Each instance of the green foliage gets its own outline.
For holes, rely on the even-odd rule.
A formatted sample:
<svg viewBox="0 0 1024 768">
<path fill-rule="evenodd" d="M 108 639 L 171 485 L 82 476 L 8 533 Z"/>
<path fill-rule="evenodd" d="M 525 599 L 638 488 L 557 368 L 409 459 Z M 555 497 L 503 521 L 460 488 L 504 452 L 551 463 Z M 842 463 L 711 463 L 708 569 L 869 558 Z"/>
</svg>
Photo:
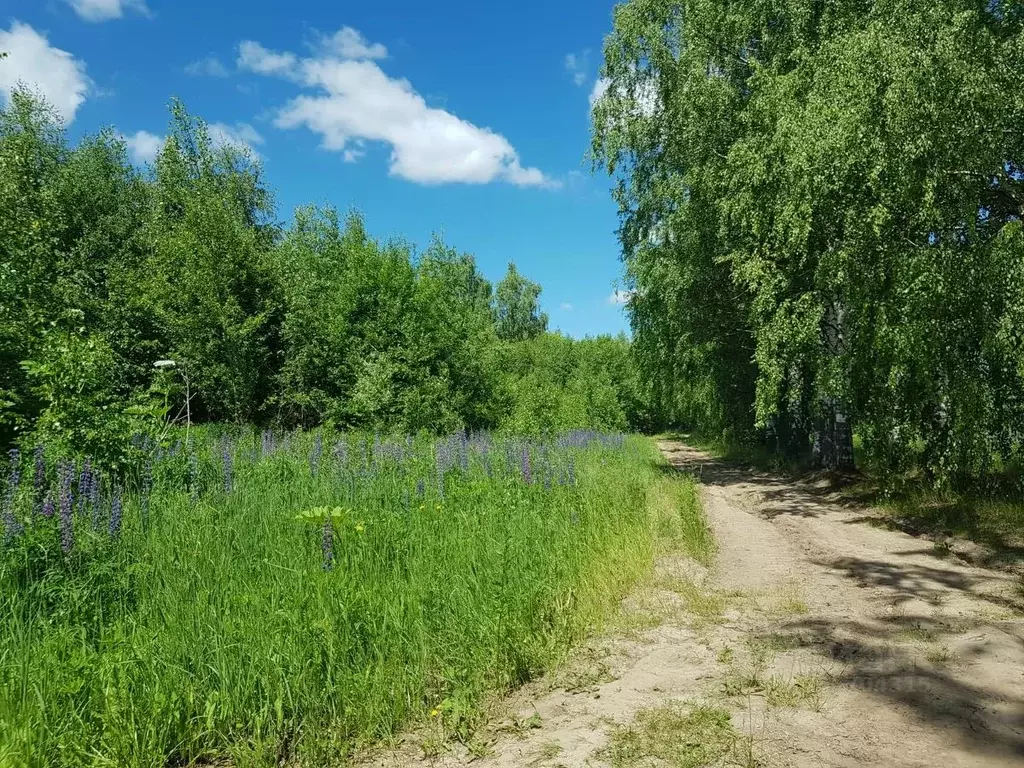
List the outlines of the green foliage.
<svg viewBox="0 0 1024 768">
<path fill-rule="evenodd" d="M 620 598 L 653 567 L 655 529 L 648 495 L 660 477 L 651 442 L 613 437 L 586 445 L 517 441 L 405 440 L 375 444 L 371 437 L 324 432 L 270 436 L 249 431 L 233 436 L 193 428 L 190 451 L 160 450 L 148 496 L 127 481 L 119 532 L 114 537 L 111 491 L 120 480 L 105 474 L 98 507 L 72 486 L 75 545 L 69 553 L 60 547 L 61 516 L 46 517 L 35 510 L 29 471 L 16 492 L 12 516 L 25 527 L 0 553 L 0 764 L 30 766 L 146 766 L 176 764 L 339 765 L 355 749 L 427 718 L 446 734 L 468 739 L 488 697 L 537 675 L 618 608 Z M 521 452 L 532 460 L 532 483 L 523 481 Z M 324 523 L 330 522 L 332 558 L 324 557 Z M 230 485 L 222 479 L 226 455 L 233 471 Z M 192 450 L 200 494 L 193 496 Z"/>
<path fill-rule="evenodd" d="M 951 0 L 922 4 L 885 0 L 827 3 L 632 0 L 616 8 L 614 31 L 606 41 L 604 73 L 610 86 L 594 110 L 594 158 L 620 179 L 615 192 L 623 216 L 622 243 L 634 294 L 630 304 L 638 361 L 662 417 L 740 439 L 770 428 L 781 447 L 806 447 L 811 430 L 826 437 L 852 422 L 863 437 L 868 463 L 893 474 L 918 465 L 941 485 L 989 472 L 1019 439 L 1024 423 L 1019 328 L 1024 184 L 1024 19 L 1017 3 Z"/>
<path fill-rule="evenodd" d="M 436 239 L 421 254 L 402 241 L 380 242 L 370 237 L 358 213 L 342 218 L 333 209 L 299 208 L 289 229 L 279 227 L 258 160 L 239 148 L 214 144 L 204 123 L 173 101 L 168 138 L 153 166 L 141 174 L 129 164 L 124 143 L 109 131 L 70 147 L 55 112 L 28 92 L 16 89 L 0 121 L 0 445 L 58 441 L 63 449 L 107 462 L 123 460 L 107 447 L 125 444 L 126 430 L 157 431 L 162 412 L 147 405 L 151 392 L 163 393 L 168 416 L 184 409 L 187 378 L 192 420 L 296 426 L 330 425 L 409 433 L 514 428 L 536 432 L 563 427 L 625 428 L 638 410 L 627 343 L 619 341 L 607 355 L 600 343 L 577 345 L 546 333 L 547 318 L 539 309 L 540 287 L 519 274 L 513 265 L 494 291 L 471 257 Z M 580 370 L 561 370 L 549 357 L 559 345 L 570 347 Z M 551 350 L 534 355 L 507 351 L 530 342 Z M 527 360 L 546 369 L 531 377 L 521 367 Z M 173 360 L 176 366 L 162 372 L 153 367 L 158 360 Z"/>
<path fill-rule="evenodd" d="M 76 452 L 91 456 L 106 465 L 124 464 L 128 459 L 125 449 L 133 435 L 145 430 L 164 415 L 163 408 L 139 394 L 131 404 L 121 402 L 112 375 L 115 371 L 113 351 L 102 336 L 88 337 L 53 329 L 43 337 L 40 360 L 25 360 L 21 364 L 30 381 L 30 390 L 45 406 L 35 422 L 34 439 L 64 455 Z"/>
<path fill-rule="evenodd" d="M 547 328 L 548 316 L 540 311 L 538 302 L 542 287 L 519 274 L 514 264 L 510 262 L 505 276 L 499 283 L 496 290 L 495 315 L 496 327 L 499 338 L 511 341 L 525 340 L 544 332 Z"/>
<path fill-rule="evenodd" d="M 501 389 L 507 415 L 499 422 L 499 427 L 512 434 L 542 434 L 571 429 L 590 428 L 621 430 L 641 422 L 641 404 L 628 341 L 622 336 L 615 338 L 606 336 L 575 340 L 556 334 L 544 334 L 529 340 L 507 344 L 498 352 L 498 368 L 504 372 Z"/>
</svg>

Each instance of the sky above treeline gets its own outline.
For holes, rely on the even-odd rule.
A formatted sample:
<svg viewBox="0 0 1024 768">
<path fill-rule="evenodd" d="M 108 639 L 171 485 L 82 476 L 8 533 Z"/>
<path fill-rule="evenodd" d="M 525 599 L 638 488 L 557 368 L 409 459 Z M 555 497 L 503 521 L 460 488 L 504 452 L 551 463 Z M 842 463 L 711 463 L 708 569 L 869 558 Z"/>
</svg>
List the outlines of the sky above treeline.
<svg viewBox="0 0 1024 768">
<path fill-rule="evenodd" d="M 454 247 L 474 254 L 484 275 L 497 282 L 510 260 L 544 288 L 541 301 L 553 327 L 574 336 L 627 330 L 618 283 L 622 270 L 616 238 L 617 217 L 607 175 L 592 175 L 588 159 L 590 105 L 600 89 L 601 44 L 611 25 L 612 1 L 438 2 L 339 3 L 323 0 L 5 0 L 0 18 L 0 49 L 10 55 L 0 62 L 0 100 L 20 81 L 42 92 L 63 117 L 73 138 L 109 125 L 125 137 L 133 160 L 143 167 L 155 156 L 167 131 L 169 99 L 176 97 L 209 124 L 215 141 L 245 143 L 260 157 L 284 223 L 297 205 L 315 203 L 362 211 L 375 237 L 401 236 L 425 248 L 434 232 Z"/>
</svg>

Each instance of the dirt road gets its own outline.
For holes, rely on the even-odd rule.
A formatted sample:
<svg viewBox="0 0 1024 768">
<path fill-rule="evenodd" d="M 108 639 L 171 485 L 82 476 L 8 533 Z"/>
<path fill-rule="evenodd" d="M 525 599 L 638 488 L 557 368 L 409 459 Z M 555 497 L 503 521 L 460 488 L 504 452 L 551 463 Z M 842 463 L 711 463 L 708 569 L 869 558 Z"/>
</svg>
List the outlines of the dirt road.
<svg viewBox="0 0 1024 768">
<path fill-rule="evenodd" d="M 972 567 L 922 539 L 873 526 L 865 510 L 845 505 L 813 486 L 718 462 L 682 444 L 666 441 L 659 445 L 674 467 L 700 477 L 705 509 L 720 549 L 710 572 L 679 557 L 662 560 L 656 587 L 636 600 L 622 634 L 595 643 L 569 668 L 517 695 L 511 706 L 516 713 L 480 752 L 484 766 L 729 765 L 800 766 L 1024 766 L 1024 618 L 1019 581 L 1009 573 Z M 725 736 L 680 715 L 696 707 L 702 712 L 728 712 L 734 731 L 728 746 L 700 753 L 702 743 Z M 472 757 L 464 749 L 434 759 L 435 765 L 461 765 Z"/>
</svg>

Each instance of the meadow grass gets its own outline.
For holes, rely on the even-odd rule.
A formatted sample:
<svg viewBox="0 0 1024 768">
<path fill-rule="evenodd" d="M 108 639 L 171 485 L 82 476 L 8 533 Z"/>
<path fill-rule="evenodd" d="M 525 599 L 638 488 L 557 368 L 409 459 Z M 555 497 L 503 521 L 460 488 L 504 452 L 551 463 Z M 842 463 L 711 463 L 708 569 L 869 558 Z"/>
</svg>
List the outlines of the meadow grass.
<svg viewBox="0 0 1024 768">
<path fill-rule="evenodd" d="M 478 723 L 482 701 L 537 675 L 616 610 L 620 598 L 651 569 L 656 541 L 647 495 L 658 479 L 655 447 L 645 439 L 576 434 L 551 441 L 476 439 L 370 441 L 367 437 L 297 434 L 281 439 L 252 433 L 230 437 L 193 431 L 191 445 L 175 451 L 143 445 L 143 468 L 90 492 L 77 467 L 61 484 L 50 461 L 36 491 L 27 472 L 5 500 L 6 531 L 0 578 L 0 766 L 156 766 L 229 760 L 240 765 L 333 764 L 417 721 L 443 722 L 447 734 L 468 739 Z"/>
</svg>

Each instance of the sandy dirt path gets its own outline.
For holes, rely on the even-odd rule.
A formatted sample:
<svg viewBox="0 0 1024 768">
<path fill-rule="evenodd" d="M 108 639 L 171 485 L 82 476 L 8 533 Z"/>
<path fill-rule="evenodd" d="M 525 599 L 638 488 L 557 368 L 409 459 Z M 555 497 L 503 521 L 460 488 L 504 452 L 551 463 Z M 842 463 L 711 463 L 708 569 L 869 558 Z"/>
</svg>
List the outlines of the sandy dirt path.
<svg viewBox="0 0 1024 768">
<path fill-rule="evenodd" d="M 1024 618 L 1019 578 L 1007 572 L 974 568 L 925 540 L 871 525 L 872 516 L 862 508 L 845 505 L 814 485 L 724 463 L 677 442 L 661 441 L 660 448 L 673 466 L 700 478 L 705 510 L 719 547 L 710 572 L 680 557 L 662 559 L 655 587 L 626 606 L 626 631 L 593 643 L 562 671 L 521 691 L 508 703 L 511 716 L 491 733 L 491 743 L 474 756 L 462 746 L 436 758 L 415 757 L 412 747 L 375 759 L 378 766 L 408 765 L 421 760 L 437 765 L 577 767 L 612 765 L 609 741 L 643 713 L 675 701 L 727 709 L 744 746 L 711 764 L 782 766 L 1024 766 Z M 620 753 L 617 765 L 668 765 L 640 756 L 623 761 Z"/>
</svg>

